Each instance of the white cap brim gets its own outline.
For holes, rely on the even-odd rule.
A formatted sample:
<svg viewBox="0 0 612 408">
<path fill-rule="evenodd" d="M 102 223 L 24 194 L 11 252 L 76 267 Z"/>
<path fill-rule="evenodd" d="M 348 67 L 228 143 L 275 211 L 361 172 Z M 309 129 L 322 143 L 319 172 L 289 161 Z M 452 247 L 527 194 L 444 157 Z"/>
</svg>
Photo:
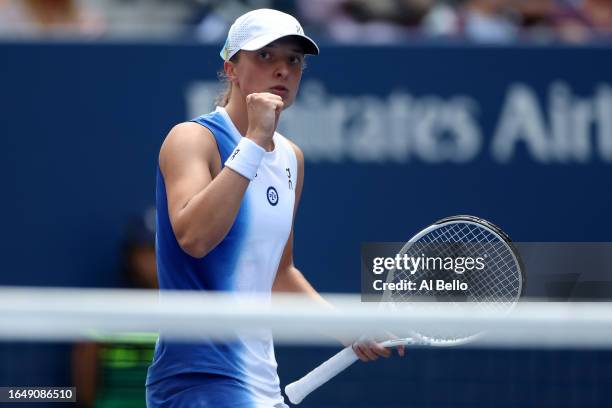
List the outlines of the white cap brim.
<svg viewBox="0 0 612 408">
<path fill-rule="evenodd" d="M 315 42 L 309 37 L 305 35 L 293 33 L 288 34 L 286 33 L 268 33 L 270 34 L 265 34 L 251 40 L 244 44 L 241 48 L 242 50 L 251 51 L 259 50 L 260 49 L 279 39 L 286 37 L 295 37 L 300 40 L 304 46 L 304 54 L 317 55 L 319 54 L 319 48 Z"/>
</svg>

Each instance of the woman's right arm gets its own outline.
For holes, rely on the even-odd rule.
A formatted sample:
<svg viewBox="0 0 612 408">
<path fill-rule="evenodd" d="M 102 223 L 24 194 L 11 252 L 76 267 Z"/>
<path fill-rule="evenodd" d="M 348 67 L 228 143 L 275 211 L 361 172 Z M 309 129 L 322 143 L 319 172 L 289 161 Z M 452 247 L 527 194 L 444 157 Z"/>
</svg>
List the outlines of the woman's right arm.
<svg viewBox="0 0 612 408">
<path fill-rule="evenodd" d="M 213 179 L 213 174 L 221 168 L 220 159 L 214 136 L 207 128 L 192 122 L 176 125 L 169 133 L 161 148 L 159 158 L 160 169 L 164 178 L 168 203 L 168 211 L 173 230 L 180 247 L 189 255 L 199 258 L 203 257 L 220 243 L 229 231 L 235 219 L 249 183 L 248 179 L 225 166 Z"/>
<path fill-rule="evenodd" d="M 188 122 L 177 125 L 173 128 L 162 145 L 159 158 L 160 169 L 164 177 L 168 202 L 169 217 L 178 243 L 185 252 L 194 257 L 201 258 L 218 245 L 226 236 L 234 222 L 250 179 L 231 169 L 228 164 L 222 168 L 215 139 L 209 129 L 192 122 Z M 249 121 L 246 137 L 263 149 L 271 144 L 281 111 L 284 105 L 280 97 L 270 93 L 254 93 L 247 96 L 246 102 Z M 216 170 L 223 168 L 215 177 Z M 237 148 L 233 153 L 239 153 Z"/>
</svg>

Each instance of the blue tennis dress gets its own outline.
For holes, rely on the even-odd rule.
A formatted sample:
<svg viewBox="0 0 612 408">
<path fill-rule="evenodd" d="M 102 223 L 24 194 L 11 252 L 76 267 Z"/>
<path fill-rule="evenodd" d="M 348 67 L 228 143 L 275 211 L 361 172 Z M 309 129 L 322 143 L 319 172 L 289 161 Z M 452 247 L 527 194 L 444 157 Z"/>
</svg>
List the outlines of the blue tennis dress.
<svg viewBox="0 0 612 408">
<path fill-rule="evenodd" d="M 194 290 L 257 294 L 269 299 L 280 259 L 291 230 L 295 198 L 295 186 L 297 178 L 297 162 L 294 150 L 282 135 L 275 133 L 273 137 L 275 149 L 271 152 L 266 152 L 255 178 L 248 186 L 235 221 L 228 234 L 221 243 L 201 259 L 191 257 L 180 248 L 172 229 L 168 213 L 166 190 L 163 177 L 158 166 L 157 175 L 157 264 L 160 290 Z M 285 407 L 281 393 L 271 334 L 266 330 L 259 335 L 225 342 L 214 342 L 206 339 L 191 343 L 168 342 L 162 334 L 157 342 L 153 361 L 147 376 L 147 407 L 271 408 Z M 214 112 L 198 117 L 193 121 L 209 129 L 215 137 L 222 163 L 228 158 L 242 137 L 223 108 L 219 106 Z"/>
</svg>

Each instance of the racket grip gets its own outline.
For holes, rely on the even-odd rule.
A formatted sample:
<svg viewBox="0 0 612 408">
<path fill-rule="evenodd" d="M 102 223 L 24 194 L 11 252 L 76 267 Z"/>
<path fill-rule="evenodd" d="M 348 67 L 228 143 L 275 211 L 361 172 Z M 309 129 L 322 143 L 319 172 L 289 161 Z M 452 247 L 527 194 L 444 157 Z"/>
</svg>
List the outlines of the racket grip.
<svg viewBox="0 0 612 408">
<path fill-rule="evenodd" d="M 309 394 L 353 364 L 358 358 L 350 345 L 317 367 L 300 379 L 290 384 L 285 387 L 285 393 L 292 404 L 298 404 Z"/>
</svg>

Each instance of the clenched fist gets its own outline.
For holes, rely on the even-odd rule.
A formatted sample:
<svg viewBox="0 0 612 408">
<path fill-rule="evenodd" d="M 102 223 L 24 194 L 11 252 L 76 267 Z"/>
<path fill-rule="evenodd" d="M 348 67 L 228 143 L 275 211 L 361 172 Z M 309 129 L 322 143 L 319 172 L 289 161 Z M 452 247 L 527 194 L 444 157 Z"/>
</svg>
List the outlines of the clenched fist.
<svg viewBox="0 0 612 408">
<path fill-rule="evenodd" d="M 248 118 L 248 127 L 246 137 L 252 140 L 265 149 L 272 143 L 272 138 L 277 126 L 280 114 L 284 106 L 281 96 L 270 93 L 264 92 L 262 93 L 253 93 L 248 95 L 246 99 Z"/>
</svg>

